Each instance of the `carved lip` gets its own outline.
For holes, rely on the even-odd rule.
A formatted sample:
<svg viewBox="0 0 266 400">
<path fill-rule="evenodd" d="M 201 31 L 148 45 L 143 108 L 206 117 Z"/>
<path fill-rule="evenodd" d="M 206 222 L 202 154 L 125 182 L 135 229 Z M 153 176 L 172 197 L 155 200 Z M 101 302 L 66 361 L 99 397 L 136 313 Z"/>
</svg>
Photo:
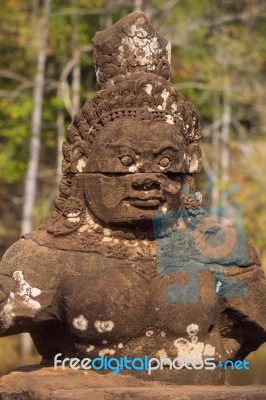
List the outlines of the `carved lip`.
<svg viewBox="0 0 266 400">
<path fill-rule="evenodd" d="M 156 208 L 162 203 L 163 199 L 160 197 L 152 197 L 142 198 L 136 197 L 138 198 L 132 198 L 132 197 L 128 199 L 131 205 L 132 205 L 139 208 Z"/>
</svg>

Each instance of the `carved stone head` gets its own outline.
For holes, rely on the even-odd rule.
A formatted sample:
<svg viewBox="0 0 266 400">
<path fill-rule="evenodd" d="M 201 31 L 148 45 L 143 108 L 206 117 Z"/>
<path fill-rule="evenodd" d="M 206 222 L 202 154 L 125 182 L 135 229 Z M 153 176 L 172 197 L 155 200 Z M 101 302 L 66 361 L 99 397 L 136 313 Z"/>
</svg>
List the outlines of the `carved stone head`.
<svg viewBox="0 0 266 400">
<path fill-rule="evenodd" d="M 86 208 L 92 218 L 102 225 L 138 226 L 149 225 L 153 214 L 179 209 L 181 204 L 181 191 L 188 174 L 200 172 L 201 152 L 198 144 L 201 138 L 201 131 L 196 110 L 192 104 L 176 91 L 170 82 L 170 43 L 153 29 L 142 12 L 135 12 L 123 18 L 110 28 L 96 34 L 93 40 L 94 58 L 98 83 L 100 89 L 93 100 L 87 102 L 77 113 L 67 132 L 67 138 L 63 146 L 63 177 L 60 187 L 60 195 L 56 203 L 58 213 L 63 212 L 71 225 L 79 226 Z"/>
</svg>

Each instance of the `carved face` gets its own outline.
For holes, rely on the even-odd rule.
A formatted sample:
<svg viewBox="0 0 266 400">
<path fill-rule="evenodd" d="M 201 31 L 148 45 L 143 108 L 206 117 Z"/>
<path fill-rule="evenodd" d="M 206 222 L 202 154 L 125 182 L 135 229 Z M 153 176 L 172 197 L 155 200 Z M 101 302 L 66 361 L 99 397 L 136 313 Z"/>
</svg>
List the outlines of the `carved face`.
<svg viewBox="0 0 266 400">
<path fill-rule="evenodd" d="M 91 148 L 91 153 L 88 160 L 90 173 L 84 174 L 84 188 L 87 205 L 93 214 L 105 222 L 124 225 L 151 221 L 152 215 L 156 213 L 179 209 L 179 195 L 181 187 L 181 179 L 177 172 L 184 171 L 185 155 L 185 146 L 183 137 L 179 135 L 178 126 L 164 122 L 155 122 L 149 123 L 125 118 L 110 123 L 103 129 L 95 140 Z"/>
</svg>

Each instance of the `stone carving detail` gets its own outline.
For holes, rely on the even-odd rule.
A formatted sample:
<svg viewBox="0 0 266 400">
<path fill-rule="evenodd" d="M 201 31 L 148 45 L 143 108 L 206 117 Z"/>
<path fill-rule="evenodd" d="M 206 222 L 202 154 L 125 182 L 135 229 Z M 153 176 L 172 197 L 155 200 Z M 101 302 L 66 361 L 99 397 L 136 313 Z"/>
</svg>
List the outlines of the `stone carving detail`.
<svg viewBox="0 0 266 400">
<path fill-rule="evenodd" d="M 119 118 L 127 118 L 138 119 L 144 121 L 161 121 L 177 125 L 188 146 L 193 143 L 197 145 L 201 138 L 201 131 L 196 110 L 192 104 L 190 103 L 172 87 L 169 83 L 150 74 L 146 76 L 136 74 L 121 84 L 99 92 L 93 101 L 88 101 L 85 105 L 75 116 L 74 121 L 69 128 L 67 133 L 68 141 L 64 143 L 63 149 L 65 161 L 63 167 L 63 172 L 89 172 L 89 166 L 79 161 L 83 158 L 75 159 L 75 154 L 88 156 L 89 146 L 93 142 L 95 137 L 105 125 Z M 191 145 L 188 149 L 194 149 Z M 198 167 L 197 170 L 189 172 L 198 172 Z"/>
<path fill-rule="evenodd" d="M 124 76 L 136 72 L 150 72 L 158 76 L 170 80 L 170 65 L 171 49 L 170 42 L 163 37 L 157 32 L 155 32 L 153 28 L 149 23 L 145 15 L 139 12 L 132 14 L 127 17 L 127 21 L 121 20 L 106 31 L 98 32 L 93 39 L 93 49 L 96 74 L 98 83 L 101 87 L 105 87 L 107 83 L 113 85 Z"/>
<path fill-rule="evenodd" d="M 26 235 L 8 250 L 0 265 L 0 336 L 29 331 L 44 362 L 52 362 L 56 353 L 62 353 L 62 357 L 144 357 L 168 357 L 174 359 L 177 354 L 213 357 L 217 368 L 213 371 L 194 371 L 184 368 L 178 372 L 166 368 L 151 376 L 144 371 L 137 371 L 138 377 L 182 384 L 220 384 L 224 382 L 224 372 L 217 367 L 230 356 L 234 359 L 243 358 L 266 340 L 265 304 L 265 279 L 255 248 L 230 227 L 221 225 L 201 208 L 202 195 L 196 188 L 193 175 L 201 169 L 201 129 L 196 108 L 176 91 L 170 82 L 170 43 L 154 30 L 143 13 L 135 12 L 123 18 L 112 27 L 95 35 L 93 46 L 97 78 L 100 89 L 92 100 L 88 101 L 76 114 L 67 132 L 67 138 L 63 145 L 63 175 L 54 209 L 39 229 Z M 227 279 L 233 278 L 244 290 L 245 298 L 226 295 Z M 189 285 L 197 280 L 198 300 Z"/>
</svg>

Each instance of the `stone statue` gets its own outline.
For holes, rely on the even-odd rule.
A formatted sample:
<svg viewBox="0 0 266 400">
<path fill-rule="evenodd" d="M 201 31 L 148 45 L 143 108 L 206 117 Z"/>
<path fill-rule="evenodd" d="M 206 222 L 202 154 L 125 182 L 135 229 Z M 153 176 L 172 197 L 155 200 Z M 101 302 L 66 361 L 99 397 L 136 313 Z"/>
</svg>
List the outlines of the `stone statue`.
<svg viewBox="0 0 266 400">
<path fill-rule="evenodd" d="M 210 370 L 196 368 L 201 359 L 212 358 L 216 366 L 221 365 L 228 359 L 242 360 L 266 340 L 265 280 L 258 256 L 252 244 L 233 228 L 210 215 L 200 206 L 201 194 L 196 190 L 193 175 L 200 171 L 201 163 L 201 130 L 196 109 L 170 84 L 170 43 L 153 29 L 142 12 L 136 12 L 126 16 L 110 28 L 97 33 L 93 40 L 93 52 L 99 90 L 93 100 L 88 101 L 76 114 L 67 132 L 67 139 L 63 145 L 63 174 L 54 211 L 37 231 L 27 234 L 7 251 L 0 266 L 0 336 L 29 332 L 44 363 L 52 363 L 56 354 L 62 353 L 62 357 L 94 358 L 99 357 L 155 357 L 197 359 L 194 369 L 184 367 L 177 371 L 170 370 L 167 359 L 163 368 L 148 376 L 146 371 L 128 371 L 138 377 L 181 384 L 224 384 L 224 370 L 218 367 Z"/>
</svg>

